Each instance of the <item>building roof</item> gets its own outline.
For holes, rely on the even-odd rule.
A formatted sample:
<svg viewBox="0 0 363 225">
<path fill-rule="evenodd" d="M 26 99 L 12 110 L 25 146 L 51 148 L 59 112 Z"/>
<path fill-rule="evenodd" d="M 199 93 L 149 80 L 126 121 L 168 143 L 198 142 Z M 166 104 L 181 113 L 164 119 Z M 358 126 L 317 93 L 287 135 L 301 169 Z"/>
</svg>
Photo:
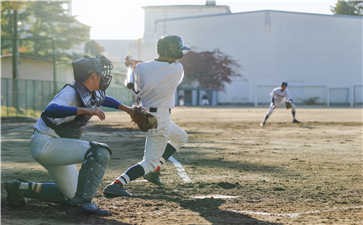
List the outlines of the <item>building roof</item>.
<svg viewBox="0 0 363 225">
<path fill-rule="evenodd" d="M 231 14 L 230 7 L 227 5 L 153 5 L 149 6 L 144 6 L 141 8 L 148 9 L 173 9 L 178 8 L 176 9 L 184 8 L 188 9 L 193 8 L 225 8 L 229 14 L 230 12 Z"/>
<path fill-rule="evenodd" d="M 255 11 L 250 11 L 233 13 L 225 14 L 222 13 L 205 15 L 191 16 L 184 17 L 172 18 L 160 19 L 156 21 L 156 23 L 166 21 L 184 20 L 189 19 L 204 18 L 222 16 L 229 16 L 240 15 L 258 13 L 273 13 L 288 14 L 303 15 L 307 15 L 325 17 L 339 18 L 352 19 L 363 19 L 363 16 L 346 15 L 328 14 L 309 13 L 305 12 L 284 11 L 276 10 L 257 10 Z"/>
</svg>

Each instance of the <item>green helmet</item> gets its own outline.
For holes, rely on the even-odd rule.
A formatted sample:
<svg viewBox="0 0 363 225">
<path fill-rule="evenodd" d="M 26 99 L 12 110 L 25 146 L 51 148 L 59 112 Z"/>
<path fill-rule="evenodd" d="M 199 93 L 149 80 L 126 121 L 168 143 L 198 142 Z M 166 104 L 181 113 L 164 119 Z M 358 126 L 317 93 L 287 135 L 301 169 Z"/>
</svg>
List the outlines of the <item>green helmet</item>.
<svg viewBox="0 0 363 225">
<path fill-rule="evenodd" d="M 174 61 L 183 57 L 183 50 L 189 50 L 191 49 L 185 46 L 184 46 L 182 38 L 178 36 L 174 35 L 169 35 L 171 36 L 166 36 L 159 39 L 157 45 L 157 50 L 159 57 L 167 60 L 168 61 Z"/>
</svg>

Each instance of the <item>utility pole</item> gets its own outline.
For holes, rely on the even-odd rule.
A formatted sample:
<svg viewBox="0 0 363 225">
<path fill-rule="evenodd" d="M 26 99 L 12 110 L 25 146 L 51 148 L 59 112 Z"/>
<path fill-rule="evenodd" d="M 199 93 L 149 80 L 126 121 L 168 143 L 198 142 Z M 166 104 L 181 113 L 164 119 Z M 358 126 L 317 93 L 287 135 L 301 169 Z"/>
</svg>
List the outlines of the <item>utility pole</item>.
<svg viewBox="0 0 363 225">
<path fill-rule="evenodd" d="M 18 84 L 17 86 L 19 73 L 18 70 L 18 63 L 19 59 L 18 44 L 18 11 L 15 7 L 15 9 L 13 9 L 13 29 L 12 48 L 12 79 L 13 77 L 12 88 L 13 93 L 12 97 L 13 107 L 15 107 L 17 112 L 19 111 L 18 98 Z"/>
<path fill-rule="evenodd" d="M 55 40 L 56 39 L 52 38 L 52 56 L 53 72 L 53 93 L 55 94 L 57 90 L 57 85 L 56 68 L 56 53 L 55 44 Z"/>
</svg>

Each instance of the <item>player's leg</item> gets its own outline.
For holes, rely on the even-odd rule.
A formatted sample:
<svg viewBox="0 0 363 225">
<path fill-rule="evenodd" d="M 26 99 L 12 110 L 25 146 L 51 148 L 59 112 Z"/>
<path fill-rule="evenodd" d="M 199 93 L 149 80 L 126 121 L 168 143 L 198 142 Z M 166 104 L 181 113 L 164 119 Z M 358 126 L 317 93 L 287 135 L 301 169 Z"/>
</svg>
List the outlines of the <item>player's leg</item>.
<svg viewBox="0 0 363 225">
<path fill-rule="evenodd" d="M 86 213 L 93 213 L 101 215 L 107 215 L 108 211 L 101 210 L 96 206 L 91 203 L 93 197 L 96 193 L 97 189 L 100 184 L 110 157 L 110 151 L 107 145 L 101 143 L 84 141 L 84 140 L 61 138 L 53 138 L 46 135 L 38 134 L 33 138 L 31 146 L 33 157 L 44 166 L 51 169 L 51 175 L 55 175 L 56 181 L 60 181 L 59 186 L 64 195 L 71 199 L 69 200 L 70 204 L 81 208 Z M 67 168 L 58 166 L 72 165 L 76 163 L 83 163 L 77 178 L 77 174 L 72 167 Z M 61 177 L 64 172 L 63 178 Z M 75 192 L 75 187 L 77 188 Z"/>
<path fill-rule="evenodd" d="M 126 191 L 123 186 L 136 179 L 143 176 L 148 173 L 153 171 L 160 165 L 160 161 L 168 140 L 166 134 L 166 129 L 162 129 L 158 128 L 157 130 L 150 130 L 147 135 L 145 145 L 144 156 L 142 161 L 130 167 L 120 176 L 113 182 L 105 187 L 103 192 L 105 196 L 110 198 L 114 197 L 123 196 L 130 196 L 131 194 Z"/>
<path fill-rule="evenodd" d="M 268 119 L 276 108 L 276 107 L 274 103 L 271 103 L 269 108 L 266 114 L 265 115 L 263 122 L 261 122 L 260 126 L 261 126 L 263 127 L 266 123 Z"/>
<path fill-rule="evenodd" d="M 161 164 L 164 164 L 174 153 L 178 151 L 183 144 L 187 142 L 188 136 L 186 132 L 172 121 L 170 121 L 167 135 L 169 139 L 161 159 L 160 160 Z M 155 170 L 145 175 L 144 178 L 150 182 L 160 186 L 162 184 L 160 180 L 160 167 L 158 166 Z"/>
<path fill-rule="evenodd" d="M 291 106 L 291 112 L 293 120 L 291 121 L 294 123 L 300 123 L 300 121 L 296 119 L 296 107 L 294 103 L 292 102 L 290 102 Z"/>
<path fill-rule="evenodd" d="M 47 167 L 50 176 L 54 178 L 56 182 L 49 182 L 45 183 L 31 182 L 26 181 L 18 180 L 11 182 L 6 183 L 6 187 L 8 194 L 11 193 L 9 197 L 14 199 L 8 202 L 11 204 L 15 205 L 19 203 L 19 201 L 15 201 L 14 196 L 15 192 L 19 192 L 17 194 L 19 197 L 24 199 L 24 197 L 37 199 L 42 201 L 55 202 L 63 202 L 74 197 L 76 191 L 77 185 L 78 172 L 75 165 L 71 165 L 67 166 L 57 166 Z"/>
</svg>

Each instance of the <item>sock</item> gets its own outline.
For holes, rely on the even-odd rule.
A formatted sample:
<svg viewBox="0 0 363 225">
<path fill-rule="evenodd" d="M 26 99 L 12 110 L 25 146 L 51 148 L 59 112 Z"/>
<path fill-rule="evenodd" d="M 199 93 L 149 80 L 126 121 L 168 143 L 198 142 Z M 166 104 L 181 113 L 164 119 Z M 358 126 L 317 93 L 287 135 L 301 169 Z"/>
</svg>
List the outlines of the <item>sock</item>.
<svg viewBox="0 0 363 225">
<path fill-rule="evenodd" d="M 125 185 L 131 181 L 143 176 L 145 173 L 145 172 L 142 166 L 138 164 L 137 164 L 133 166 L 129 168 L 128 168 L 126 172 L 116 179 L 117 180 L 118 180 L 117 183 L 122 183 L 120 184 Z M 116 181 L 114 182 L 115 184 L 116 182 Z"/>
<path fill-rule="evenodd" d="M 265 123 L 269 117 L 269 115 L 267 114 L 264 119 L 263 123 Z"/>
<path fill-rule="evenodd" d="M 42 201 L 55 202 L 64 202 L 65 198 L 57 186 L 56 183 L 45 183 L 25 182 L 21 182 L 19 188 L 19 190 L 23 193 L 25 197 L 37 199 Z"/>
<path fill-rule="evenodd" d="M 296 111 L 294 110 L 292 110 L 292 114 L 294 121 L 296 118 L 295 119 L 296 114 Z"/>
<path fill-rule="evenodd" d="M 169 143 L 168 143 L 165 148 L 164 152 L 161 159 L 160 158 L 160 163 L 163 164 L 176 152 L 176 148 L 175 148 Z"/>
</svg>

